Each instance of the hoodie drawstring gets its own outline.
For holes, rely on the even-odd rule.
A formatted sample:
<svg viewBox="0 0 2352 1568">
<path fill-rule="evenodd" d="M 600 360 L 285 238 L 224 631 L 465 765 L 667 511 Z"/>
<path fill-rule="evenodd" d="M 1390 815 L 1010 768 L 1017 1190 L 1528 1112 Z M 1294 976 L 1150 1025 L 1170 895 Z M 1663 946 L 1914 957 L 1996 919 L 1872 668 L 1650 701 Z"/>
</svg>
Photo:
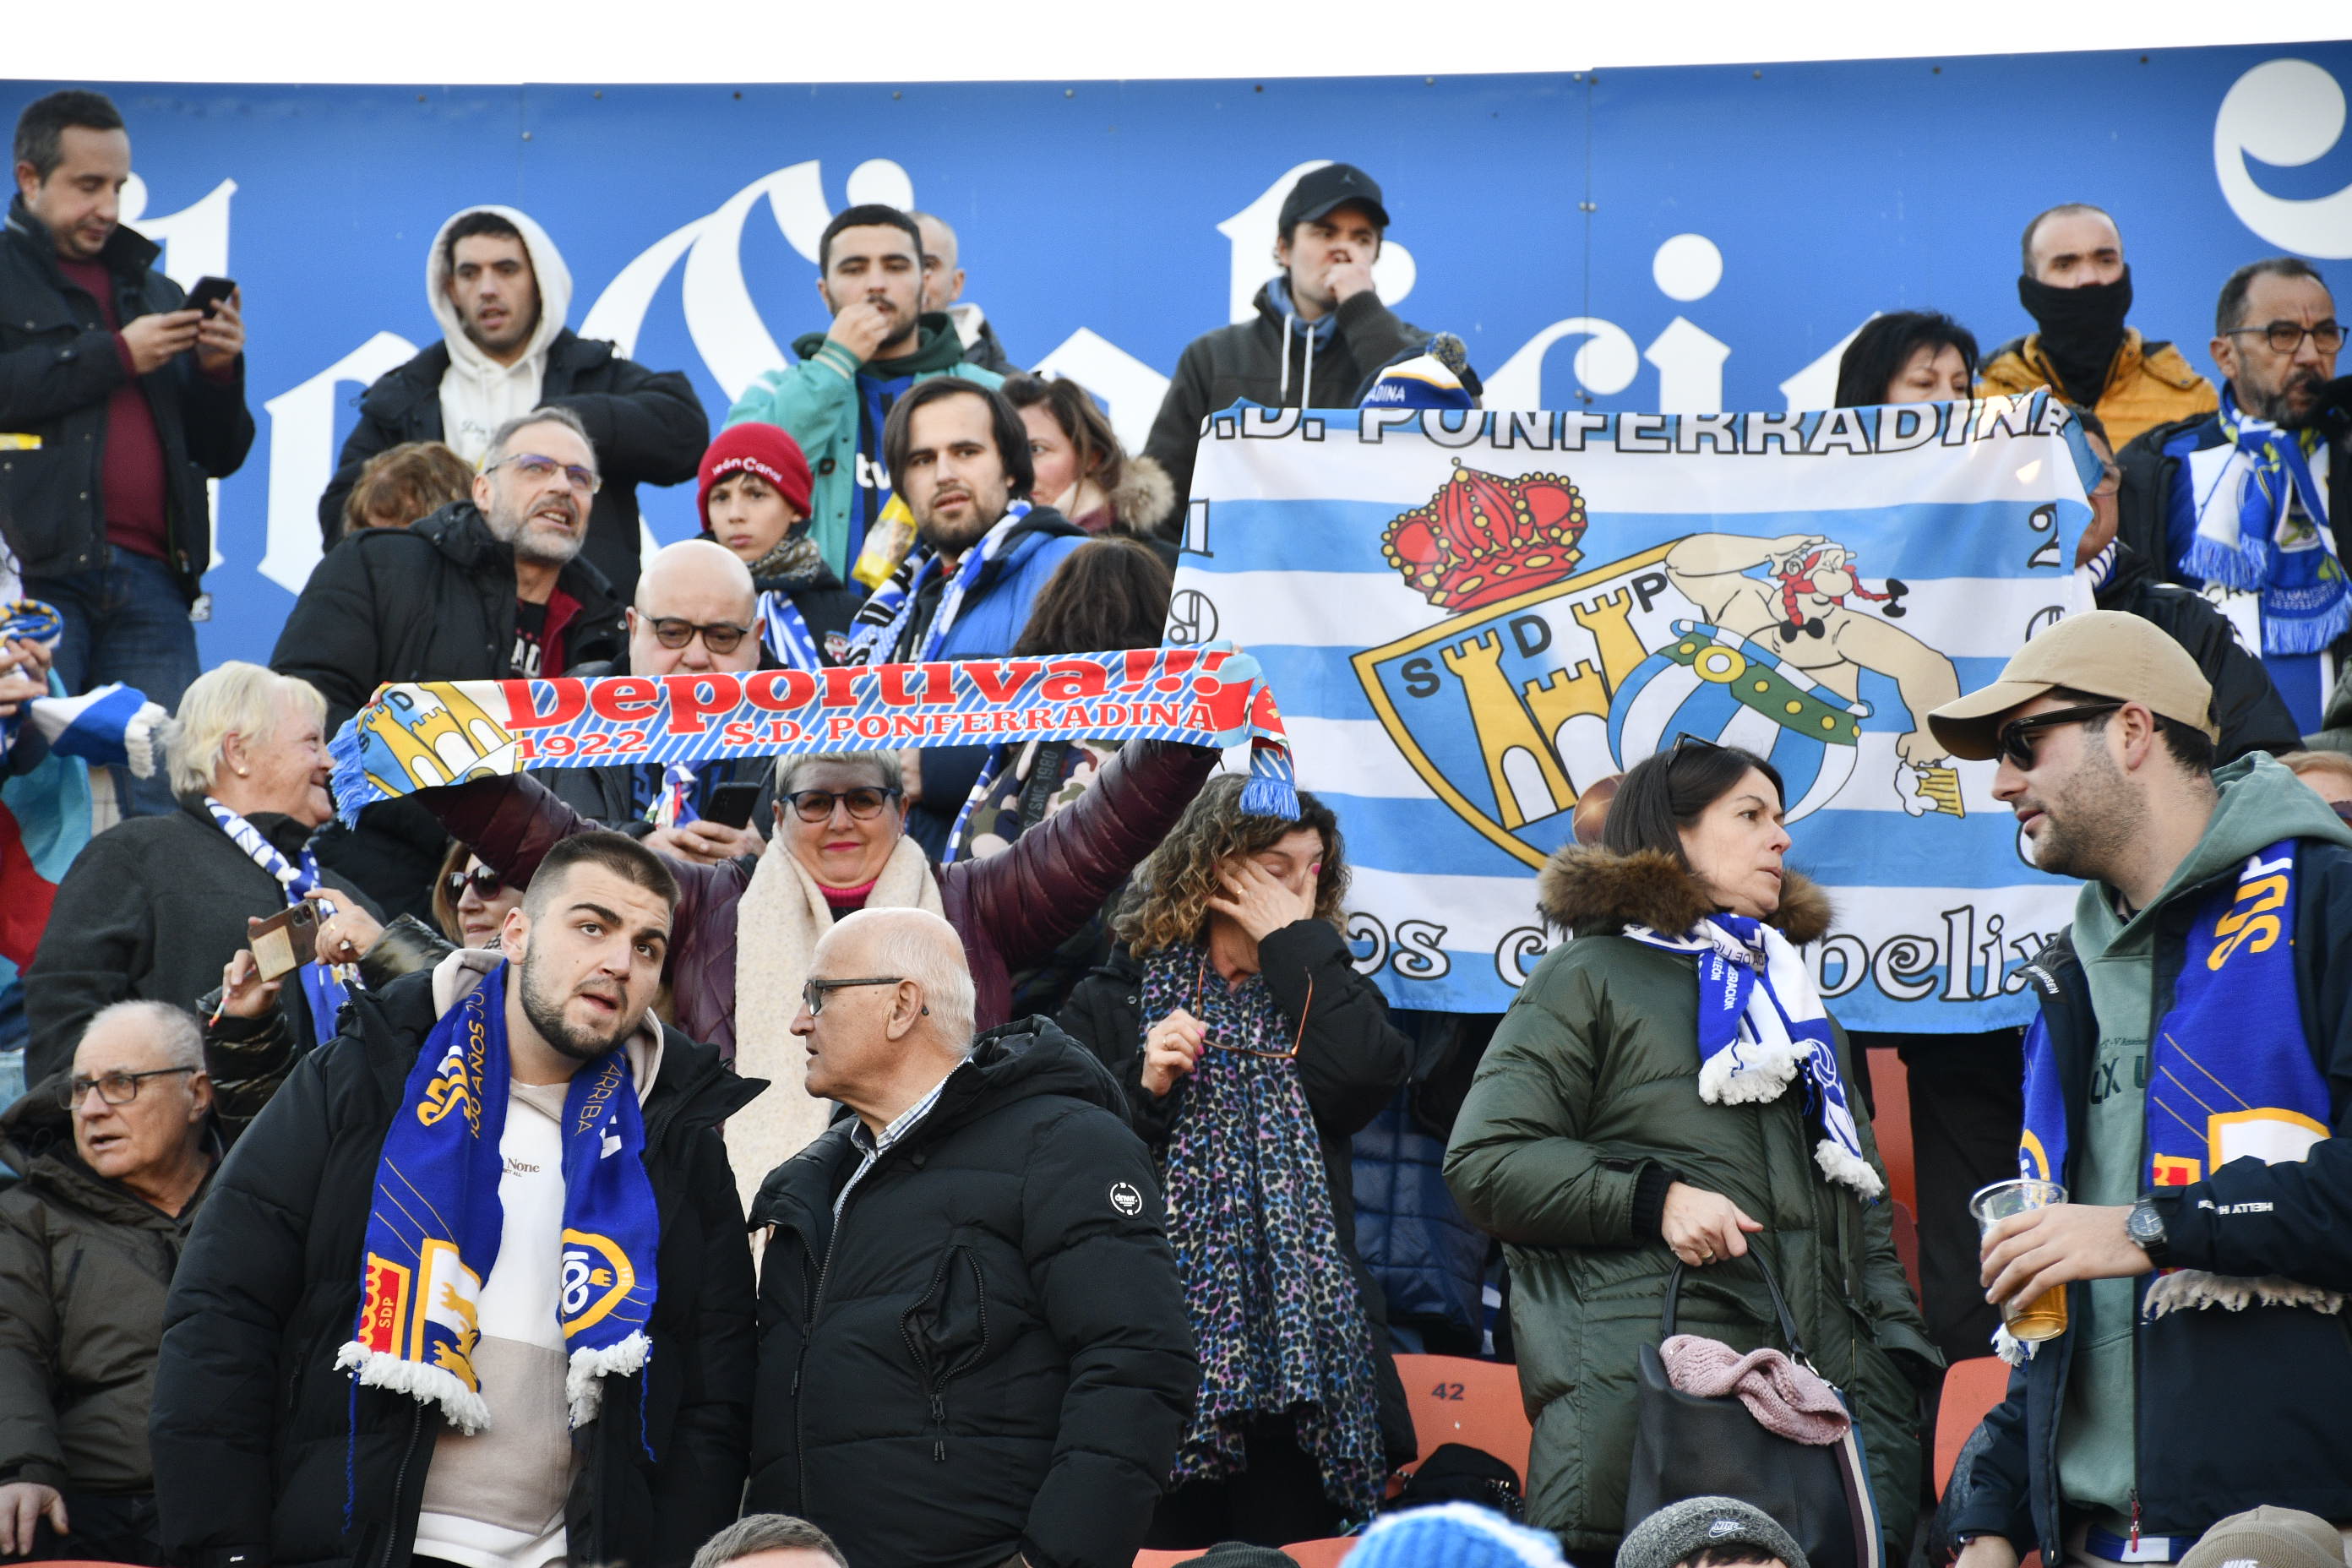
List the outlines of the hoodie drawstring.
<svg viewBox="0 0 2352 1568">
<path fill-rule="evenodd" d="M 1296 312 L 1286 310 L 1284 318 L 1284 334 L 1281 351 L 1281 368 L 1276 406 L 1287 406 L 1287 388 L 1289 378 L 1289 353 L 1296 322 Z"/>
</svg>

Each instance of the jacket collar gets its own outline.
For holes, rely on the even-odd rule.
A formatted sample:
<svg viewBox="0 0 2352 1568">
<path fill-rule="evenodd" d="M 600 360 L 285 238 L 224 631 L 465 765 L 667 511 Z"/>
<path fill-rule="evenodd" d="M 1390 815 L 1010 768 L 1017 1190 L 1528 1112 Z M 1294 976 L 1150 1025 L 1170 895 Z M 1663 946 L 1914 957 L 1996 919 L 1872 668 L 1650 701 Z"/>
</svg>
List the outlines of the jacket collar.
<svg viewBox="0 0 2352 1568">
<path fill-rule="evenodd" d="M 66 286 L 64 275 L 58 265 L 52 232 L 27 210 L 20 195 L 10 201 L 5 228 L 17 243 L 26 247 L 58 287 Z M 127 226 L 118 225 L 98 258 L 120 278 L 135 279 L 149 270 L 161 253 L 161 247 Z"/>
<path fill-rule="evenodd" d="M 471 576 L 485 572 L 495 564 L 511 576 L 514 560 L 512 547 L 494 537 L 484 514 L 471 500 L 459 500 L 413 524 L 405 532 L 426 539 L 446 558 Z M 617 616 L 619 607 L 608 579 L 582 552 L 564 565 L 557 575 L 557 586 L 579 603 L 583 616 L 593 623 Z M 371 533 L 396 533 L 404 531 L 368 531 L 358 537 L 364 539 Z"/>
<path fill-rule="evenodd" d="M 903 376 L 943 373 L 967 361 L 963 343 L 951 318 L 944 311 L 924 311 L 918 316 L 915 346 L 903 355 L 868 361 L 860 367 L 859 374 L 887 381 Z M 803 363 L 815 357 L 827 340 L 824 331 L 802 334 L 792 345 L 795 356 Z"/>
<path fill-rule="evenodd" d="M 1664 934 L 1679 935 L 1720 910 L 1696 876 L 1672 856 L 1651 849 L 1622 855 L 1602 848 L 1570 843 L 1555 852 L 1538 879 L 1538 904 L 1546 919 L 1558 928 L 1578 934 L 1612 933 L 1636 923 Z M 1799 873 L 1787 869 L 1780 908 L 1767 921 L 1801 947 L 1826 934 L 1833 915 L 1824 890 Z"/>
</svg>

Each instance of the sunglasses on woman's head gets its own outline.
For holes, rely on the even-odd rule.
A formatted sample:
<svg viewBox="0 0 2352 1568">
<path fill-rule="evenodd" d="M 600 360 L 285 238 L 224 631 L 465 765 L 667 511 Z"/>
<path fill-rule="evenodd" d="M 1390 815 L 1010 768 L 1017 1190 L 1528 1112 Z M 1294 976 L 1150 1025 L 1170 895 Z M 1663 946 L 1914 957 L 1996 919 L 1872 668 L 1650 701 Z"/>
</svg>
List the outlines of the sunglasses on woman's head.
<svg viewBox="0 0 2352 1568">
<path fill-rule="evenodd" d="M 478 867 L 469 871 L 450 872 L 445 879 L 445 889 L 448 897 L 453 902 L 462 900 L 469 884 L 478 900 L 488 901 L 495 897 L 503 884 L 499 875 L 493 868 Z"/>
</svg>

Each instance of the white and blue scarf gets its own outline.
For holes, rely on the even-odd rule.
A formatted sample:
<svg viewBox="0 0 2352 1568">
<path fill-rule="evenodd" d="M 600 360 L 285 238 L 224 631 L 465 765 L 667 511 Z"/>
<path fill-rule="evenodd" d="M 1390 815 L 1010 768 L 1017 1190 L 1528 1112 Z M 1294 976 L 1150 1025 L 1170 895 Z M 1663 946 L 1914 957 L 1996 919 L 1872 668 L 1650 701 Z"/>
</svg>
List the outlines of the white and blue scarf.
<svg viewBox="0 0 2352 1568">
<path fill-rule="evenodd" d="M 2294 944 L 2296 908 L 2295 840 L 2286 838 L 2249 857 L 2235 882 L 2207 898 L 2192 918 L 2172 1004 L 2148 1041 L 2142 1190 L 2189 1186 L 2233 1159 L 2252 1156 L 2273 1163 L 2302 1161 L 2315 1143 L 2331 1136 L 2331 1098 L 2304 1031 Z M 2021 1176 L 2065 1183 L 2070 1148 L 2064 1089 L 2046 1026 L 2037 1018 L 2026 1040 Z M 2151 1320 L 2182 1308 L 2288 1305 L 2338 1310 L 2341 1295 L 2278 1277 L 2235 1279 L 2189 1269 L 2166 1270 L 2146 1295 L 2142 1311 Z M 2014 1363 L 2033 1353 L 2003 1333 L 1995 1339 L 1998 1352 Z"/>
<path fill-rule="evenodd" d="M 78 696 L 65 696 L 53 674 L 48 696 L 33 699 L 0 719 L 0 757 L 5 757 L 27 721 L 55 752 L 90 763 L 127 768 L 137 778 L 152 776 L 160 759 L 159 731 L 168 714 L 139 690 L 111 682 Z M 37 600 L 17 600 L 0 605 L 0 637 L 37 641 L 54 648 L 63 631 L 63 618 L 54 607 Z"/>
<path fill-rule="evenodd" d="M 1727 1104 L 1773 1100 L 1801 1073 L 1825 1132 L 1814 1154 L 1825 1177 L 1872 1199 L 1882 1194 L 1885 1183 L 1864 1154 L 1840 1071 L 1832 1026 L 1800 952 L 1778 930 L 1755 919 L 1722 913 L 1702 921 L 1682 937 L 1667 937 L 1641 925 L 1628 925 L 1622 934 L 1645 945 L 1697 955 L 1699 1089 L 1704 1101 Z"/>
<path fill-rule="evenodd" d="M 2318 432 L 2292 432 L 2240 412 L 2226 384 L 2220 394 L 2219 425 L 2232 445 L 2228 458 L 2202 482 L 2203 493 L 2192 496 L 2196 534 L 2178 566 L 2196 578 L 2259 595 L 2263 653 L 2278 657 L 2322 652 L 2352 626 L 2352 589 L 2334 549 L 2326 497 L 2309 465 Z M 2302 517 L 2291 520 L 2291 502 L 2300 500 Z"/>
<path fill-rule="evenodd" d="M 361 1310 L 351 1339 L 336 1356 L 338 1369 L 356 1369 L 357 1382 L 437 1404 L 460 1433 L 478 1432 L 492 1419 L 472 1363 L 481 1289 L 496 1263 L 503 1234 L 501 1143 L 511 1089 L 505 1000 L 513 965 L 502 963 L 439 1018 L 421 1047 L 380 1157 L 366 1234 Z M 562 1121 L 564 1195 L 561 1294 L 554 1307 L 570 1352 L 566 1390 L 572 1426 L 583 1426 L 601 1409 L 603 1376 L 639 1373 L 651 1352 L 646 1328 L 656 1297 L 657 1212 L 642 1158 L 645 1134 L 627 1049 L 617 1048 L 581 1068 L 569 1085 Z"/>
<path fill-rule="evenodd" d="M 757 613 L 761 640 L 769 654 L 783 667 L 815 673 L 824 667 L 817 645 L 790 593 L 780 590 L 763 590 L 758 595 Z"/>
<path fill-rule="evenodd" d="M 303 903 L 305 895 L 322 887 L 317 859 L 306 844 L 297 862 L 290 862 L 249 821 L 208 795 L 204 803 L 223 832 L 257 865 L 278 881 L 289 908 Z M 348 984 L 355 977 L 351 968 L 332 966 L 322 961 L 301 964 L 298 973 L 309 1003 L 316 1042 L 321 1046 L 335 1038 L 340 1010 L 348 999 Z M 320 902 L 321 916 L 337 912 L 331 900 Z"/>
<path fill-rule="evenodd" d="M 897 652 L 922 592 L 940 563 L 936 550 L 919 544 L 861 607 L 854 618 L 843 665 L 868 665 L 893 662 L 924 663 L 937 659 L 965 598 L 989 563 L 1001 554 L 1032 508 L 1027 500 L 1014 500 L 977 545 L 967 551 L 944 590 L 919 646 L 900 655 Z"/>
</svg>

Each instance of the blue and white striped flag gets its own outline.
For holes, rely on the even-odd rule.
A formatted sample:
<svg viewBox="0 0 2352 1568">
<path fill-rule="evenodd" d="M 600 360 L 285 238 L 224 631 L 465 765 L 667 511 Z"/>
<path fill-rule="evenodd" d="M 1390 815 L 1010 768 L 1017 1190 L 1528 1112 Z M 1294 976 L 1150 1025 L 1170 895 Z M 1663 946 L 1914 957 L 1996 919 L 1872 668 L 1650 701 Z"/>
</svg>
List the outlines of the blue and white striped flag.
<svg viewBox="0 0 2352 1568">
<path fill-rule="evenodd" d="M 1499 1011 L 1550 943 L 1535 910 L 1535 871 L 1570 835 L 1571 810 L 1581 792 L 1689 733 L 1766 754 L 1786 779 L 1794 865 L 1828 887 L 1841 913 L 1837 929 L 1807 954 L 1822 994 L 1848 1026 L 1939 1032 L 2021 1024 L 2032 1006 L 2015 971 L 2068 921 L 2073 889 L 2024 862 L 2012 815 L 1990 796 L 1995 765 L 1950 759 L 1925 726 L 1927 710 L 1988 682 L 2030 634 L 2091 603 L 2073 560 L 2089 510 L 2081 472 L 2088 454 L 2072 417 L 2041 395 L 1822 413 L 1696 415 L 1234 409 L 1212 416 L 1202 437 L 1168 640 L 1232 639 L 1256 658 L 1282 696 L 1299 781 L 1339 812 L 1354 871 L 1350 920 L 1360 963 L 1398 1005 L 1432 1009 Z"/>
</svg>

